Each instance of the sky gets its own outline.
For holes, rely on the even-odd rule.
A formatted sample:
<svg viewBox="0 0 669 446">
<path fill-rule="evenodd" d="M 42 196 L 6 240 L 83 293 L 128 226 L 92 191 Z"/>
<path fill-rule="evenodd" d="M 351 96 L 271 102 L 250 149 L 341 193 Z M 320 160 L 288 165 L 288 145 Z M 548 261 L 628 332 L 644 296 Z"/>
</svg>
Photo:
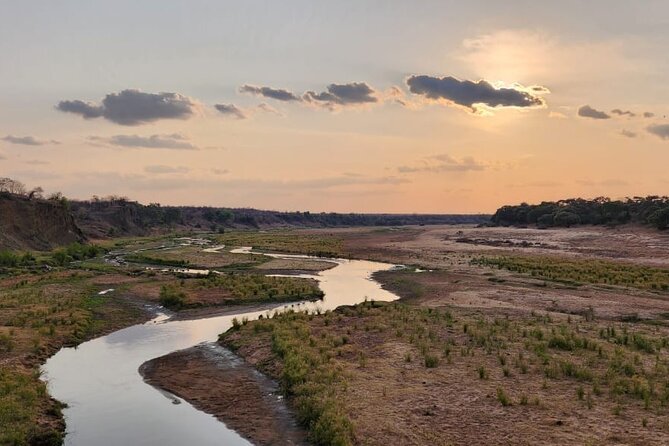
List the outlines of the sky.
<svg viewBox="0 0 669 446">
<path fill-rule="evenodd" d="M 73 198 L 120 195 L 146 203 L 248 207 L 278 210 L 415 213 L 488 213 L 502 205 L 577 197 L 666 195 L 669 190 L 669 2 L 659 1 L 388 1 L 95 1 L 0 1 L 0 175 Z"/>
</svg>

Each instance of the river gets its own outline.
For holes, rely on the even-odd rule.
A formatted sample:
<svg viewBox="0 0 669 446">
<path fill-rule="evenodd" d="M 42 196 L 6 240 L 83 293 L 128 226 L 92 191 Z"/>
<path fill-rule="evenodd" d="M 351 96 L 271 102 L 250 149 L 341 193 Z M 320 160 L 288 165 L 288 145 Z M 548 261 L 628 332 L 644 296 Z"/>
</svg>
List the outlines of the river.
<svg viewBox="0 0 669 446">
<path fill-rule="evenodd" d="M 212 416 L 196 409 L 186 402 L 174 405 L 172 399 L 144 382 L 137 369 L 144 363 L 151 359 L 205 342 L 214 342 L 218 335 L 231 327 L 233 318 L 253 320 L 267 310 L 192 320 L 172 320 L 163 313 L 147 323 L 129 327 L 84 343 L 74 348 L 63 348 L 48 360 L 42 368 L 51 395 L 68 406 L 63 410 L 67 427 L 66 446 L 82 446 L 159 445 L 163 446 L 246 445 L 251 444 Z M 312 311 L 334 309 L 342 305 L 353 305 L 366 300 L 388 301 L 397 300 L 397 296 L 385 290 L 371 277 L 374 272 L 391 269 L 394 265 L 369 261 L 336 259 L 318 259 L 332 261 L 337 266 L 309 277 L 316 279 L 325 295 L 323 300 L 284 305 L 272 311 L 279 311 L 289 308 Z M 307 257 L 289 255 L 271 254 L 272 257 L 284 258 Z M 242 248 L 239 252 L 249 253 L 251 248 Z M 113 290 L 106 295 L 113 296 Z"/>
</svg>

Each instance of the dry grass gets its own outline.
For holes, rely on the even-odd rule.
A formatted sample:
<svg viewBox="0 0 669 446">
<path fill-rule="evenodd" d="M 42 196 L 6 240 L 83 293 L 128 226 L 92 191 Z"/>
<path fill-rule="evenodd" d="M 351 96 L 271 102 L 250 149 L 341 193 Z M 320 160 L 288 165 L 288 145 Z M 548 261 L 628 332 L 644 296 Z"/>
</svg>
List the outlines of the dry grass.
<svg viewBox="0 0 669 446">
<path fill-rule="evenodd" d="M 20 445 L 33 444 L 61 444 L 63 427 L 59 404 L 49 398 L 44 383 L 39 380 L 38 366 L 45 358 L 54 353 L 63 345 L 73 345 L 108 330 L 137 322 L 144 319 L 138 310 L 114 299 L 104 298 L 95 294 L 99 287 L 91 284 L 93 274 L 77 271 L 59 271 L 53 273 L 24 275 L 0 280 L 0 427 L 0 444 Z"/>
<path fill-rule="evenodd" d="M 512 318 L 496 318 L 454 309 L 422 309 L 399 304 L 377 305 L 369 303 L 318 316 L 291 313 L 242 325 L 222 336 L 222 341 L 282 381 L 317 444 L 335 444 L 322 439 L 323 432 L 339 439 L 337 444 L 429 444 L 494 444 L 583 444 L 598 438 L 602 442 L 626 441 L 632 444 L 665 444 L 669 439 L 669 425 L 665 422 L 669 400 L 669 362 L 666 333 L 658 329 L 623 323 L 603 323 L 574 317 L 571 322 L 555 321 L 544 315 Z M 321 426 L 337 427 L 323 431 Z"/>
</svg>

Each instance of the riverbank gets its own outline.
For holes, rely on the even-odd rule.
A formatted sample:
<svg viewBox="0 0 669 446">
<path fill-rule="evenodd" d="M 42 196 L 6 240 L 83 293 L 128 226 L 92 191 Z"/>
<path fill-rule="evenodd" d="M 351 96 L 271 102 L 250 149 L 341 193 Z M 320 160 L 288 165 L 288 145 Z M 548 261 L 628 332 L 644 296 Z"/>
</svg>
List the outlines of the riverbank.
<svg viewBox="0 0 669 446">
<path fill-rule="evenodd" d="M 392 268 L 393 265 L 362 261 L 330 261 L 272 254 L 273 258 L 290 261 L 283 264 L 295 265 L 295 260 L 321 273 L 313 277 L 326 296 L 322 300 L 308 301 L 315 283 L 304 277 L 266 277 L 253 270 L 262 262 L 253 262 L 246 267 L 223 271 L 224 286 L 241 284 L 245 286 L 259 285 L 258 294 L 268 306 L 259 305 L 256 299 L 247 299 L 252 306 L 230 306 L 214 301 L 197 309 L 203 313 L 195 314 L 183 307 L 168 319 L 158 318 L 151 323 L 133 326 L 87 343 L 76 349 L 65 349 L 49 359 L 44 369 L 49 378 L 51 393 L 63 401 L 77 401 L 77 405 L 65 409 L 68 422 L 69 441 L 79 444 L 115 445 L 124 443 L 143 444 L 153 441 L 166 445 L 181 445 L 188 442 L 204 445 L 224 443 L 234 445 L 247 445 L 239 433 L 199 409 L 207 397 L 190 399 L 182 404 L 172 405 L 158 392 L 146 383 L 137 372 L 145 362 L 206 342 L 215 341 L 219 333 L 230 327 L 245 325 L 248 320 L 268 317 L 275 300 L 282 301 L 293 295 L 302 301 L 282 304 L 282 311 L 297 308 L 318 312 L 361 302 L 368 298 L 379 300 L 393 300 L 397 297 L 383 289 L 369 277 L 374 272 Z M 135 293 L 140 286 L 159 290 L 158 300 L 164 286 L 183 291 L 185 300 L 198 295 L 188 293 L 209 289 L 209 278 L 187 276 L 178 272 L 143 269 L 131 265 L 124 269 L 123 262 L 118 262 L 130 277 L 119 281 L 126 292 Z M 146 258 L 168 251 L 177 256 L 180 247 L 160 247 L 141 251 Z M 201 373 L 214 372 L 210 364 L 198 368 L 193 361 L 198 356 L 177 356 L 180 361 L 186 360 Z M 250 434 L 263 436 L 274 435 L 258 428 Z M 173 375 L 189 375 L 183 367 L 174 370 Z M 179 379 L 171 385 L 187 385 L 191 379 Z M 203 251 L 203 256 L 214 256 L 219 253 Z M 285 423 L 280 423 L 278 431 L 285 431 Z M 120 393 L 114 390 L 123 387 L 127 391 Z M 157 366 L 155 377 L 161 374 Z M 161 425 L 159 432 L 154 428 Z"/>
<path fill-rule="evenodd" d="M 11 276 L 0 277 L 0 362 L 2 369 L 0 376 L 0 444 L 26 445 L 61 444 L 66 433 L 62 410 L 64 405 L 50 397 L 45 384 L 40 378 L 40 370 L 47 359 L 64 347 L 76 346 L 82 343 L 149 320 L 159 311 L 170 313 L 172 320 L 187 320 L 216 317 L 243 312 L 270 310 L 284 302 L 321 297 L 315 282 L 299 278 L 266 278 L 268 269 L 264 268 L 255 273 L 246 269 L 266 263 L 257 256 L 233 254 L 212 250 L 206 252 L 177 240 L 123 240 L 120 249 L 109 259 L 100 257 L 72 263 L 53 270 L 14 270 Z M 124 255 L 135 252 L 145 252 L 159 257 L 164 252 L 168 252 L 178 260 L 188 262 L 200 253 L 200 259 L 209 264 L 220 264 L 228 270 L 224 276 L 203 279 L 148 269 L 124 262 Z M 330 263 L 300 261 L 282 261 L 278 259 L 270 265 L 278 273 L 299 273 L 324 270 L 333 267 Z M 183 304 L 192 308 L 175 308 L 174 313 L 161 308 L 161 289 L 163 285 L 183 299 Z M 280 268 L 300 267 L 298 271 Z"/>
<path fill-rule="evenodd" d="M 0 302 L 2 306 L 0 313 L 0 401 L 0 444 L 25 445 L 56 445 L 61 443 L 65 430 L 65 424 L 61 414 L 62 404 L 49 396 L 45 383 L 40 380 L 39 369 L 46 359 L 65 346 L 72 346 L 134 324 L 145 322 L 151 318 L 151 314 L 131 300 L 114 293 L 99 294 L 107 285 L 96 283 L 96 274 L 75 271 L 59 271 L 36 274 L 32 273 L 0 279 Z"/>
<path fill-rule="evenodd" d="M 669 367 L 666 278 L 669 241 L 666 235 L 633 228 L 591 228 L 544 231 L 504 228 L 443 227 L 412 228 L 314 230 L 294 231 L 313 240 L 319 235 L 339 240 L 340 256 L 414 265 L 402 271 L 379 271 L 373 276 L 384 288 L 401 296 L 403 304 L 378 305 L 370 303 L 318 315 L 288 315 L 252 322 L 223 334 L 220 341 L 251 365 L 280 382 L 295 411 L 308 410 L 299 416 L 312 435 L 346 444 L 591 444 L 664 444 L 669 442 L 669 426 L 666 422 L 669 391 L 665 390 Z M 211 378 L 204 374 L 192 378 L 204 389 Z M 191 388 L 179 389 L 187 400 L 192 397 Z M 180 366 L 176 359 L 169 367 L 178 375 Z"/>
<path fill-rule="evenodd" d="M 492 314 L 457 308 L 439 309 L 414 307 L 398 303 L 382 304 L 366 303 L 320 315 L 288 314 L 253 322 L 224 334 L 220 341 L 252 365 L 279 380 L 299 412 L 307 418 L 313 440 L 326 444 L 413 445 L 436 444 L 592 445 L 607 444 L 659 445 L 669 442 L 666 415 L 667 394 L 664 384 L 669 377 L 665 338 L 651 327 L 617 325 L 574 316 L 569 319 L 553 319 L 544 315 L 527 316 Z M 622 333 L 637 341 L 621 343 Z"/>
<path fill-rule="evenodd" d="M 140 372 L 147 383 L 166 390 L 177 396 L 186 399 L 198 409 L 211 414 L 257 446 L 281 445 L 306 445 L 306 432 L 299 426 L 293 413 L 287 408 L 277 383 L 261 374 L 231 352 L 215 344 L 206 344 L 197 346 L 148 361 L 140 367 Z"/>
</svg>

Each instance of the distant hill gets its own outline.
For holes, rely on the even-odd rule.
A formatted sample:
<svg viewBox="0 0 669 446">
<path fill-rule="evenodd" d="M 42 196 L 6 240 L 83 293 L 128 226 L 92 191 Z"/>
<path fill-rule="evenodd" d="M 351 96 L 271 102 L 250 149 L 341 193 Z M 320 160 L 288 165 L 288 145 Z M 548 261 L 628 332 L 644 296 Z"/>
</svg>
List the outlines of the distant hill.
<svg viewBox="0 0 669 446">
<path fill-rule="evenodd" d="M 0 249 L 27 250 L 47 250 L 76 242 L 121 236 L 139 236 L 181 230 L 223 231 L 227 228 L 272 228 L 309 227 L 383 226 L 450 224 L 479 224 L 489 222 L 490 217 L 486 215 L 394 214 L 378 214 L 285 212 L 238 208 L 220 208 L 206 207 L 146 205 L 123 198 L 97 199 L 86 201 L 69 201 L 57 193 L 46 199 L 42 198 L 42 190 L 38 189 L 28 192 L 21 183 L 5 178 L 0 180 Z"/>
<path fill-rule="evenodd" d="M 505 226 L 514 225 L 536 225 L 540 227 L 568 227 L 578 225 L 615 225 L 629 223 L 635 223 L 651 225 L 659 229 L 669 229 L 669 197 L 663 196 L 649 196 L 629 198 L 622 200 L 612 200 L 605 197 L 601 197 L 589 200 L 579 198 L 562 200 L 555 202 L 544 202 L 534 205 L 524 203 L 512 206 L 504 206 L 498 209 L 491 218 L 492 224 Z"/>
<path fill-rule="evenodd" d="M 0 249 L 31 250 L 49 250 L 57 246 L 83 241 L 85 237 L 77 225 L 65 201 L 33 198 L 5 192 L 0 192 Z"/>
<path fill-rule="evenodd" d="M 78 201 L 69 202 L 71 209 L 77 223 L 89 238 L 101 238 L 123 235 L 144 235 L 152 232 L 179 229 L 198 229 L 210 231 L 217 231 L 227 228 L 261 228 L 308 227 L 380 226 L 451 224 L 477 224 L 489 222 L 489 215 L 388 214 L 324 213 L 268 211 L 244 208 L 222 208 L 204 207 L 147 205 L 121 198 L 104 200 Z"/>
</svg>

